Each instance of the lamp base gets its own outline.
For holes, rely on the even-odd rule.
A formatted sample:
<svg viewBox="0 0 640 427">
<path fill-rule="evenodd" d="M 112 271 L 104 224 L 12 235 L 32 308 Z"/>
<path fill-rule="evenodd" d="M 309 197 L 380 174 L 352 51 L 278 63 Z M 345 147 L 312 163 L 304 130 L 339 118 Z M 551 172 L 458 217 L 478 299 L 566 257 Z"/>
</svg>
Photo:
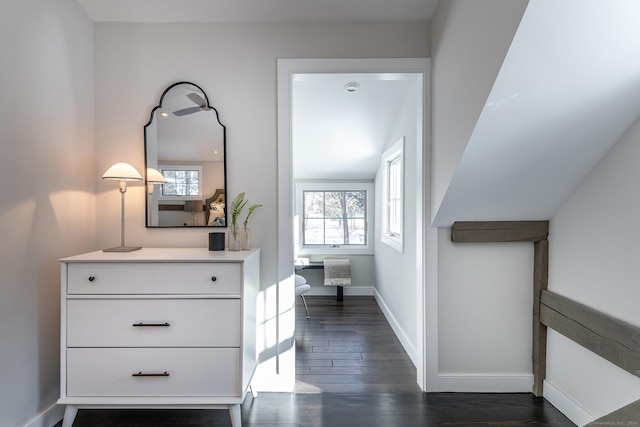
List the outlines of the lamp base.
<svg viewBox="0 0 640 427">
<path fill-rule="evenodd" d="M 103 249 L 103 252 L 132 252 L 138 250 L 139 250 L 143 247 L 134 247 L 128 246 L 122 247 L 115 247 L 111 248 Z"/>
</svg>

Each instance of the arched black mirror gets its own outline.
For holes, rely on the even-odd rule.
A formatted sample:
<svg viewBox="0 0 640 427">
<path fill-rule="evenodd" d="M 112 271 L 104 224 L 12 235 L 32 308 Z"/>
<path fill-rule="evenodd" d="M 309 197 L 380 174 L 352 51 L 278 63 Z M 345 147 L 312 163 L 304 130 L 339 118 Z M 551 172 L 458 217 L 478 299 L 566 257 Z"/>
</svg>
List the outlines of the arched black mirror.
<svg viewBox="0 0 640 427">
<path fill-rule="evenodd" d="M 149 122 L 144 127 L 145 138 L 146 192 L 146 227 L 226 227 L 226 128 L 220 122 L 217 110 L 210 105 L 206 94 L 198 85 L 187 82 L 179 82 L 168 87 L 161 96 L 158 105 L 152 110 Z"/>
</svg>

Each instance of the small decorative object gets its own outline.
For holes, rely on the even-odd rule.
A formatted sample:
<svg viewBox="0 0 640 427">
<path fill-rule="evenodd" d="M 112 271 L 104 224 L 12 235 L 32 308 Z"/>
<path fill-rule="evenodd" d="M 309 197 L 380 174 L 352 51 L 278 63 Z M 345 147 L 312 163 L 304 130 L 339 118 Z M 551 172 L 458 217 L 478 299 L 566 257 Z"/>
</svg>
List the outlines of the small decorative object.
<svg viewBox="0 0 640 427">
<path fill-rule="evenodd" d="M 237 222 L 242 210 L 247 203 L 244 199 L 246 193 L 242 192 L 237 195 L 233 200 L 231 204 L 231 222 L 228 234 L 228 249 L 231 251 L 239 251 L 241 246 L 241 240 L 240 231 Z"/>
<path fill-rule="evenodd" d="M 213 232 L 209 234 L 209 251 L 223 251 L 225 248 L 225 233 L 221 232 Z"/>
<path fill-rule="evenodd" d="M 262 206 L 262 204 L 255 204 L 250 206 L 241 231 L 241 250 L 251 250 L 250 235 L 250 230 L 248 227 L 248 222 L 249 218 L 256 209 Z"/>
</svg>

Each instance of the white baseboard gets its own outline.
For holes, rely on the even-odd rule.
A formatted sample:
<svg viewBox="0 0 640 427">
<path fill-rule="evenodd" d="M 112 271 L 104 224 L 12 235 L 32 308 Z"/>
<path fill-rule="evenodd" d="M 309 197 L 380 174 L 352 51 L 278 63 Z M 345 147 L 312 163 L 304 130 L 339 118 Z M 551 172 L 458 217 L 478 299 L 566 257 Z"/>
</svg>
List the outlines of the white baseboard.
<svg viewBox="0 0 640 427">
<path fill-rule="evenodd" d="M 595 418 L 563 392 L 545 380 L 543 384 L 543 395 L 545 399 L 574 423 L 578 426 L 583 426 L 595 420 Z"/>
<path fill-rule="evenodd" d="M 384 315 L 410 358 L 415 367 L 417 365 L 417 350 L 416 348 L 395 318 L 381 296 L 373 287 L 374 296 Z"/>
<path fill-rule="evenodd" d="M 374 296 L 374 288 L 369 286 L 347 286 L 343 288 L 343 295 L 348 296 L 348 295 L 357 296 Z M 311 286 L 310 290 L 304 295 L 313 296 L 332 296 L 336 295 L 337 289 L 333 286 Z"/>
<path fill-rule="evenodd" d="M 533 384 L 533 375 L 496 375 L 474 374 L 440 374 L 438 377 L 438 392 L 459 392 L 482 393 L 512 393 L 531 392 Z"/>
<path fill-rule="evenodd" d="M 29 423 L 24 426 L 27 427 L 52 427 L 62 420 L 63 418 L 65 407 L 64 405 L 60 405 L 54 404 L 42 413 Z"/>
</svg>

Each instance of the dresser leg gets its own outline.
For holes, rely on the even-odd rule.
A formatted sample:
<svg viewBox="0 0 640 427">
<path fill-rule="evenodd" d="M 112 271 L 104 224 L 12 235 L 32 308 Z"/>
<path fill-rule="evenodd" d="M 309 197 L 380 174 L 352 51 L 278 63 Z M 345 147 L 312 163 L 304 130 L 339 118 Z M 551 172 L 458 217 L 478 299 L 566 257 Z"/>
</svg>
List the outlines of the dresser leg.
<svg viewBox="0 0 640 427">
<path fill-rule="evenodd" d="M 241 417 L 240 404 L 232 404 L 234 405 L 229 405 L 229 412 L 231 420 L 232 426 L 233 427 L 241 427 Z"/>
<path fill-rule="evenodd" d="M 62 427 L 72 427 L 74 421 L 77 414 L 78 410 L 77 406 L 73 405 L 66 405 L 64 416 L 63 420 Z"/>
</svg>

